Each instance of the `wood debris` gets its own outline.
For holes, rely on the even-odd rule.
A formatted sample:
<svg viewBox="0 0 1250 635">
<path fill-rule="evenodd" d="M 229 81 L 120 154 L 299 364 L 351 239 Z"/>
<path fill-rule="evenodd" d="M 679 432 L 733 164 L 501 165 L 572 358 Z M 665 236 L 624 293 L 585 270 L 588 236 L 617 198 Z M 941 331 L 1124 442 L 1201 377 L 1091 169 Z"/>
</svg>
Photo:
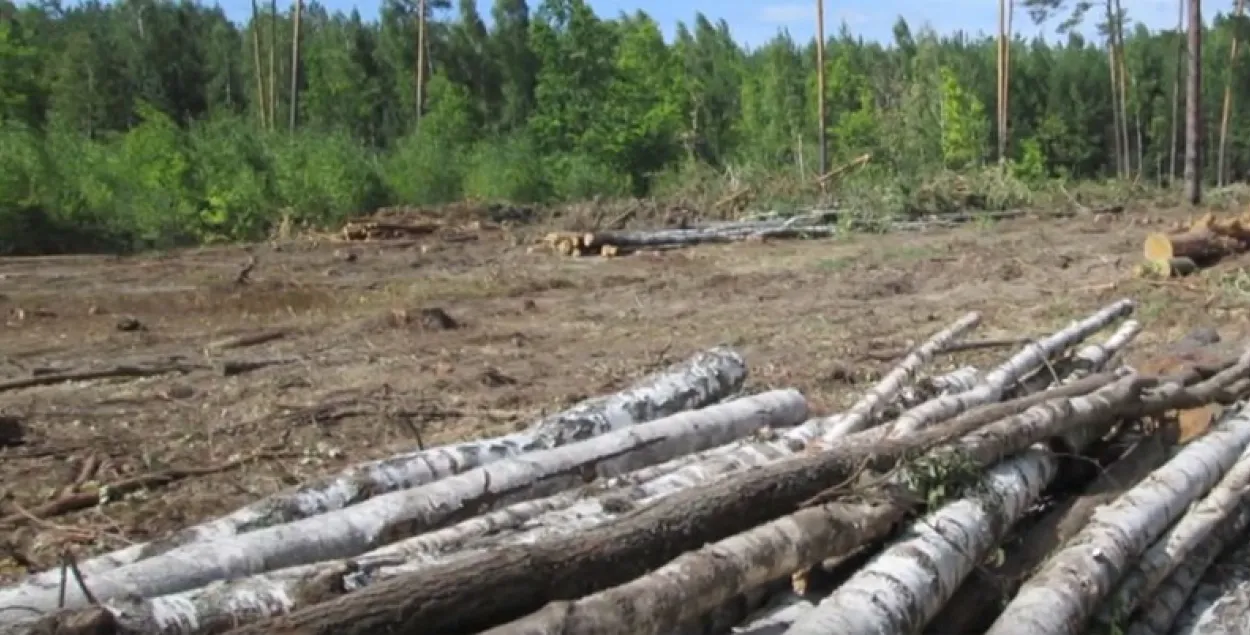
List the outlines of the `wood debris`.
<svg viewBox="0 0 1250 635">
<path fill-rule="evenodd" d="M 715 632 L 864 635 L 973 632 L 1051 635 L 1115 632 L 1150 635 L 1183 623 L 1195 633 L 1233 633 L 1250 619 L 1243 589 L 1250 585 L 1241 551 L 1250 517 L 1250 351 L 1232 348 L 1207 329 L 1197 329 L 1159 355 L 1129 367 L 1121 358 L 1143 327 L 1129 318 L 1136 304 L 1123 299 L 1045 336 L 970 340 L 982 317 L 971 312 L 909 350 L 846 411 L 811 416 L 802 393 L 785 388 L 731 399 L 746 378 L 745 360 L 731 349 L 711 349 L 614 395 L 594 398 L 506 437 L 413 451 L 299 487 L 151 544 L 137 545 L 83 562 L 84 588 L 61 591 L 56 571 L 44 571 L 0 592 L 0 606 L 24 606 L 36 612 L 0 611 L 0 633 L 85 633 L 105 622 L 113 633 L 350 635 L 385 632 L 508 635 L 579 633 L 656 635 Z M 924 374 L 938 356 L 994 346 L 1016 349 L 994 368 Z M 573 250 L 618 246 L 598 234 L 554 234 L 549 243 Z M 97 493 L 80 476 L 64 494 L 73 500 Z M 67 504 L 55 499 L 27 516 L 47 516 Z M 1119 323 L 1101 342 L 1084 342 Z"/>
</svg>

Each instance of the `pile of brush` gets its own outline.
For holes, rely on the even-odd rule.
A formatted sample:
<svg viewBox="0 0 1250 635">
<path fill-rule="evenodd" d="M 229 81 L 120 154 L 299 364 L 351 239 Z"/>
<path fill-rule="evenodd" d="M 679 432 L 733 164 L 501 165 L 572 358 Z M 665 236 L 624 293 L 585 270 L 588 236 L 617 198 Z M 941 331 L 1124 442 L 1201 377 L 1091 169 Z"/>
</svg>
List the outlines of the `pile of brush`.
<svg viewBox="0 0 1250 635">
<path fill-rule="evenodd" d="M 158 542 L 135 546 L 81 563 L 81 582 L 52 570 L 0 591 L 0 631 L 11 633 L 286 633 L 315 634 L 430 633 L 671 635 L 676 633 L 905 634 L 928 632 L 1049 635 L 1088 633 L 1235 633 L 1250 626 L 1250 566 L 1244 565 L 1250 477 L 1250 410 L 1238 404 L 1250 390 L 1250 352 L 1228 351 L 1212 333 L 1198 331 L 1158 358 L 1130 369 L 1119 357 L 1141 328 L 1129 319 L 1099 344 L 1081 342 L 1130 315 L 1135 305 L 1124 299 L 1022 348 L 995 368 L 924 374 L 924 368 L 978 326 L 981 316 L 970 313 L 915 348 L 845 412 L 812 417 L 803 395 L 792 389 L 736 397 L 748 372 L 742 356 L 724 347 L 705 351 L 618 394 L 595 398 L 511 435 L 395 456 L 276 496 Z"/>
</svg>

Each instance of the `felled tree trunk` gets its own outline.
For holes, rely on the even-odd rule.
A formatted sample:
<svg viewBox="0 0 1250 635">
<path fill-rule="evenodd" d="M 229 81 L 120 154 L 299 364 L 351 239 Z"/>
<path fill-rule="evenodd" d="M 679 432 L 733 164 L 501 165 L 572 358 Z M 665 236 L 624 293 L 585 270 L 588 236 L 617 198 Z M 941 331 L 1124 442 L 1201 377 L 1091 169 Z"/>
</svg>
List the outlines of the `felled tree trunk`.
<svg viewBox="0 0 1250 635">
<path fill-rule="evenodd" d="M 1014 596 L 1019 586 L 1036 567 L 1044 562 L 1048 556 L 1081 530 L 1098 507 L 1108 504 L 1167 460 L 1167 447 L 1159 437 L 1153 436 L 1140 441 L 1096 478 L 1079 496 L 1062 502 L 1050 510 L 1025 532 L 1018 542 L 1007 548 L 1002 563 L 975 571 L 946 604 L 934 621 L 933 635 L 949 633 L 982 633 L 988 628 L 998 613 L 1003 601 Z"/>
<path fill-rule="evenodd" d="M 716 606 L 736 594 L 827 557 L 843 555 L 866 542 L 885 536 L 915 505 L 926 498 L 921 474 L 934 466 L 960 466 L 970 470 L 1022 450 L 1039 441 L 1050 438 L 1075 425 L 1083 425 L 1105 417 L 1136 398 L 1138 379 L 1129 377 L 1088 396 L 1049 401 L 1018 416 L 997 421 L 926 456 L 911 475 L 908 468 L 893 481 L 905 491 L 876 501 L 871 492 L 856 492 L 865 499 L 864 503 L 837 502 L 809 507 L 680 556 L 656 570 L 619 586 L 569 602 L 555 601 L 539 612 L 496 628 L 483 635 L 533 635 L 555 633 L 593 633 L 628 632 L 634 635 L 660 635 Z M 657 539 L 671 538 L 671 532 L 663 532 Z M 916 436 L 928 436 L 933 431 L 925 431 Z M 560 592 L 552 598 L 570 597 Z"/>
<path fill-rule="evenodd" d="M 1241 635 L 1250 631 L 1250 544 L 1244 544 L 1238 548 L 1222 554 L 1208 570 L 1195 590 L 1172 631 L 1177 635 Z"/>
<path fill-rule="evenodd" d="M 990 552 L 1036 499 L 1055 474 L 1057 463 L 1051 452 L 1030 451 L 994 467 L 965 497 L 948 504 L 914 523 L 906 534 L 786 631 L 787 635 L 850 635 L 888 633 L 919 633 L 951 597 L 964 579 Z"/>
<path fill-rule="evenodd" d="M 937 460 L 959 460 L 971 465 L 990 463 L 1076 426 L 1099 420 L 1135 403 L 1143 383 L 1138 377 L 1129 377 L 1093 395 L 1071 400 L 1056 400 L 973 432 L 946 423 L 903 440 L 835 449 L 766 466 L 674 496 L 632 514 L 618 522 L 583 533 L 579 537 L 493 550 L 383 582 L 350 595 L 239 629 L 235 633 L 283 633 L 351 635 L 380 632 L 399 627 L 446 634 L 475 632 L 536 610 L 548 601 L 578 598 L 631 580 L 686 553 L 790 513 L 795 507 L 864 469 L 888 471 L 901 459 L 953 439 L 961 439 L 949 451 L 937 453 Z M 661 593 L 648 592 L 638 601 L 655 611 L 647 615 L 627 606 L 628 631 L 641 634 L 656 623 L 674 628 L 743 590 L 736 576 L 719 575 L 717 565 L 698 573 L 696 586 L 690 576 L 678 576 L 680 594 L 666 584 Z M 763 548 L 744 562 L 772 567 L 773 571 L 751 574 L 752 580 L 766 581 L 837 552 L 836 545 L 853 543 L 833 530 L 856 526 L 864 516 L 846 515 L 846 506 L 821 506 L 805 512 L 814 518 L 802 525 L 814 531 L 825 531 L 823 540 L 806 533 L 774 531 L 785 551 L 799 550 L 799 537 L 812 541 L 803 558 L 787 557 Z M 697 551 L 663 567 L 668 571 L 684 562 L 704 562 Z M 736 571 L 744 561 L 736 560 L 723 565 Z M 563 632 L 596 632 L 574 628 Z"/>
<path fill-rule="evenodd" d="M 376 495 L 419 485 L 525 452 L 553 447 L 717 402 L 740 389 L 747 375 L 746 363 L 738 353 L 725 347 L 702 351 L 683 363 L 647 377 L 620 393 L 586 400 L 569 409 L 540 420 L 524 432 L 404 454 L 386 459 L 360 464 L 341 473 L 252 503 L 226 516 L 182 530 L 167 539 L 136 545 L 79 563 L 79 568 L 88 578 L 168 551 L 178 546 L 222 538 L 298 520 L 358 503 Z M 0 590 L 0 606 L 16 602 L 26 595 L 56 592 L 61 574 L 55 569 L 31 576 L 20 587 Z M 0 623 L 13 618 L 0 611 Z"/>
<path fill-rule="evenodd" d="M 949 418 L 974 406 L 995 401 L 1001 398 L 1006 389 L 1028 373 L 1045 364 L 1048 358 L 1104 328 L 1117 319 L 1132 312 L 1135 306 L 1133 300 L 1123 299 L 1104 308 L 1083 320 L 1075 322 L 1058 332 L 1026 347 L 1006 362 L 987 374 L 978 386 L 969 391 L 930 401 L 906 413 L 892 424 L 892 434 L 899 437 L 911 434 L 933 421 Z"/>
<path fill-rule="evenodd" d="M 354 556 L 374 548 L 476 515 L 509 500 L 532 498 L 587 482 L 599 476 L 613 476 L 708 447 L 718 446 L 766 426 L 784 427 L 806 419 L 807 401 L 795 390 L 771 392 L 615 431 L 568 445 L 495 462 L 421 487 L 385 494 L 355 506 L 314 517 L 221 540 L 192 544 L 91 578 L 91 590 L 98 600 L 128 595 L 147 597 L 187 590 L 221 579 L 236 578 L 284 567 Z M 51 611 L 58 606 L 57 589 L 41 594 L 29 594 L 17 601 L 24 605 Z M 80 606 L 88 600 L 77 592 L 78 601 L 65 605 Z"/>
<path fill-rule="evenodd" d="M 1214 431 L 1185 447 L 1177 456 L 1099 513 L 1073 540 L 1050 558 L 1040 571 L 1028 581 L 986 633 L 990 635 L 1011 635 L 1023 631 L 1055 634 L 1079 635 L 1098 604 L 1105 598 L 1132 560 L 1142 554 L 1191 502 L 1211 489 L 1222 474 L 1228 471 L 1250 441 L 1250 407 L 1224 422 Z"/>
<path fill-rule="evenodd" d="M 1125 635 L 1167 635 L 1176 619 L 1187 606 L 1192 593 L 1210 566 L 1230 544 L 1240 544 L 1245 542 L 1244 531 L 1250 524 L 1250 507 L 1240 506 L 1235 513 L 1218 527 L 1215 533 L 1185 560 L 1158 588 L 1152 596 L 1132 617 L 1124 631 Z M 1243 562 L 1250 554 L 1245 554 L 1240 557 Z"/>
<path fill-rule="evenodd" d="M 151 598 L 112 598 L 102 602 L 101 607 L 110 614 L 115 628 L 113 635 L 210 635 L 267 617 L 286 613 L 368 585 L 382 571 L 400 566 L 428 565 L 454 556 L 457 551 L 488 535 L 509 533 L 531 519 L 551 511 L 567 507 L 588 496 L 603 492 L 611 493 L 651 480 L 689 464 L 697 458 L 698 454 L 685 456 L 598 482 L 586 487 L 531 501 L 525 501 L 371 551 L 349 560 L 337 560 L 286 568 L 248 577 L 215 582 L 195 589 Z M 66 624 L 83 621 L 72 611 L 55 614 L 49 622 L 55 621 L 61 635 L 76 635 Z"/>
<path fill-rule="evenodd" d="M 1195 505 L 1153 545 L 1145 553 L 1125 577 L 1113 594 L 1095 617 L 1098 624 L 1110 626 L 1118 623 L 1123 616 L 1130 615 L 1146 597 L 1202 544 L 1208 540 L 1220 524 L 1232 515 L 1243 502 L 1243 495 L 1250 486 L 1250 449 L 1242 453 L 1235 464 L 1208 495 Z"/>
<path fill-rule="evenodd" d="M 837 235 L 841 232 L 837 226 L 827 225 L 810 225 L 806 226 L 781 226 L 675 229 L 668 230 L 599 232 L 584 235 L 581 244 L 590 249 L 611 246 L 626 250 L 675 245 L 689 245 L 736 242 L 754 238 L 788 239 L 803 238 L 823 238 Z"/>
</svg>

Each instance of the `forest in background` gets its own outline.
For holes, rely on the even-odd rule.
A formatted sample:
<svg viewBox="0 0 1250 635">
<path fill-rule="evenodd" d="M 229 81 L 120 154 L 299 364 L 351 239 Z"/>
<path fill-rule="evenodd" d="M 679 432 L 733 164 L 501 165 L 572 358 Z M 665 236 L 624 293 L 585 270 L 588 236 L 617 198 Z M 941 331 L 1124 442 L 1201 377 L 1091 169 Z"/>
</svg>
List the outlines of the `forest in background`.
<svg viewBox="0 0 1250 635">
<path fill-rule="evenodd" d="M 384 0 L 377 22 L 308 5 L 256 5 L 248 25 L 232 24 L 220 8 L 190 1 L 142 0 L 66 5 L 54 0 L 19 5 L 0 0 L 0 253 L 125 250 L 262 238 L 279 223 L 319 227 L 387 205 L 429 205 L 460 200 L 550 203 L 600 197 L 691 195 L 754 186 L 772 204 L 819 196 L 816 43 L 796 41 L 784 32 L 752 51 L 739 45 L 726 24 L 698 14 L 667 43 L 658 24 L 644 13 L 598 17 L 583 0 L 495 0 L 488 28 L 473 0 Z M 1078 18 L 1097 23 L 1101 42 L 1070 32 L 1046 40 L 1011 40 L 1007 162 L 999 168 L 995 116 L 998 46 L 994 37 L 936 33 L 898 21 L 889 45 L 865 41 L 843 26 L 828 35 L 824 56 L 829 166 L 871 153 L 869 165 L 840 179 L 824 194 L 886 216 L 943 209 L 942 183 L 965 191 L 958 203 L 990 210 L 1018 206 L 1049 182 L 1110 179 L 1165 186 L 1180 173 L 1183 126 L 1182 31 L 1146 29 L 1109 2 Z M 1250 84 L 1241 61 L 1246 20 L 1211 9 L 1203 40 L 1204 179 L 1212 183 L 1242 180 L 1250 166 Z M 1226 80 L 1231 80 L 1230 124 L 1223 173 L 1216 155 Z"/>
</svg>

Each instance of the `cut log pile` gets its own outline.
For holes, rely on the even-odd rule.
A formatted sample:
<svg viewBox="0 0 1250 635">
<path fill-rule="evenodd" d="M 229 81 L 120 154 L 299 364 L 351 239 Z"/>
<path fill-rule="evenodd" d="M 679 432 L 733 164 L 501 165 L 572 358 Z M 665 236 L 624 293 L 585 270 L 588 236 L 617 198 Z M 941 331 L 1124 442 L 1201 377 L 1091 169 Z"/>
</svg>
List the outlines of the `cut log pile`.
<svg viewBox="0 0 1250 635">
<path fill-rule="evenodd" d="M 917 346 L 843 412 L 813 413 L 802 393 L 788 388 L 743 395 L 747 362 L 731 348 L 706 350 L 617 394 L 594 398 L 509 436 L 414 452 L 374 462 L 270 498 L 151 544 L 137 545 L 77 564 L 81 578 L 49 570 L 0 591 L 0 633 L 302 634 L 687 635 L 987 633 L 993 635 L 1236 633 L 1250 623 L 1250 575 L 1244 547 L 1250 532 L 1250 352 L 1201 330 L 1134 368 L 1122 356 L 1140 332 L 1131 300 L 1120 300 L 1045 337 L 1027 340 L 994 368 L 933 368 L 981 323 L 979 314 L 968 313 Z"/>
<path fill-rule="evenodd" d="M 1168 232 L 1151 233 L 1145 238 L 1143 251 L 1144 261 L 1138 271 L 1140 275 L 1165 278 L 1186 276 L 1215 264 L 1229 256 L 1242 253 L 1250 249 L 1250 213 L 1235 217 L 1217 218 L 1213 213 L 1207 213 L 1194 220 L 1174 227 Z"/>
</svg>

